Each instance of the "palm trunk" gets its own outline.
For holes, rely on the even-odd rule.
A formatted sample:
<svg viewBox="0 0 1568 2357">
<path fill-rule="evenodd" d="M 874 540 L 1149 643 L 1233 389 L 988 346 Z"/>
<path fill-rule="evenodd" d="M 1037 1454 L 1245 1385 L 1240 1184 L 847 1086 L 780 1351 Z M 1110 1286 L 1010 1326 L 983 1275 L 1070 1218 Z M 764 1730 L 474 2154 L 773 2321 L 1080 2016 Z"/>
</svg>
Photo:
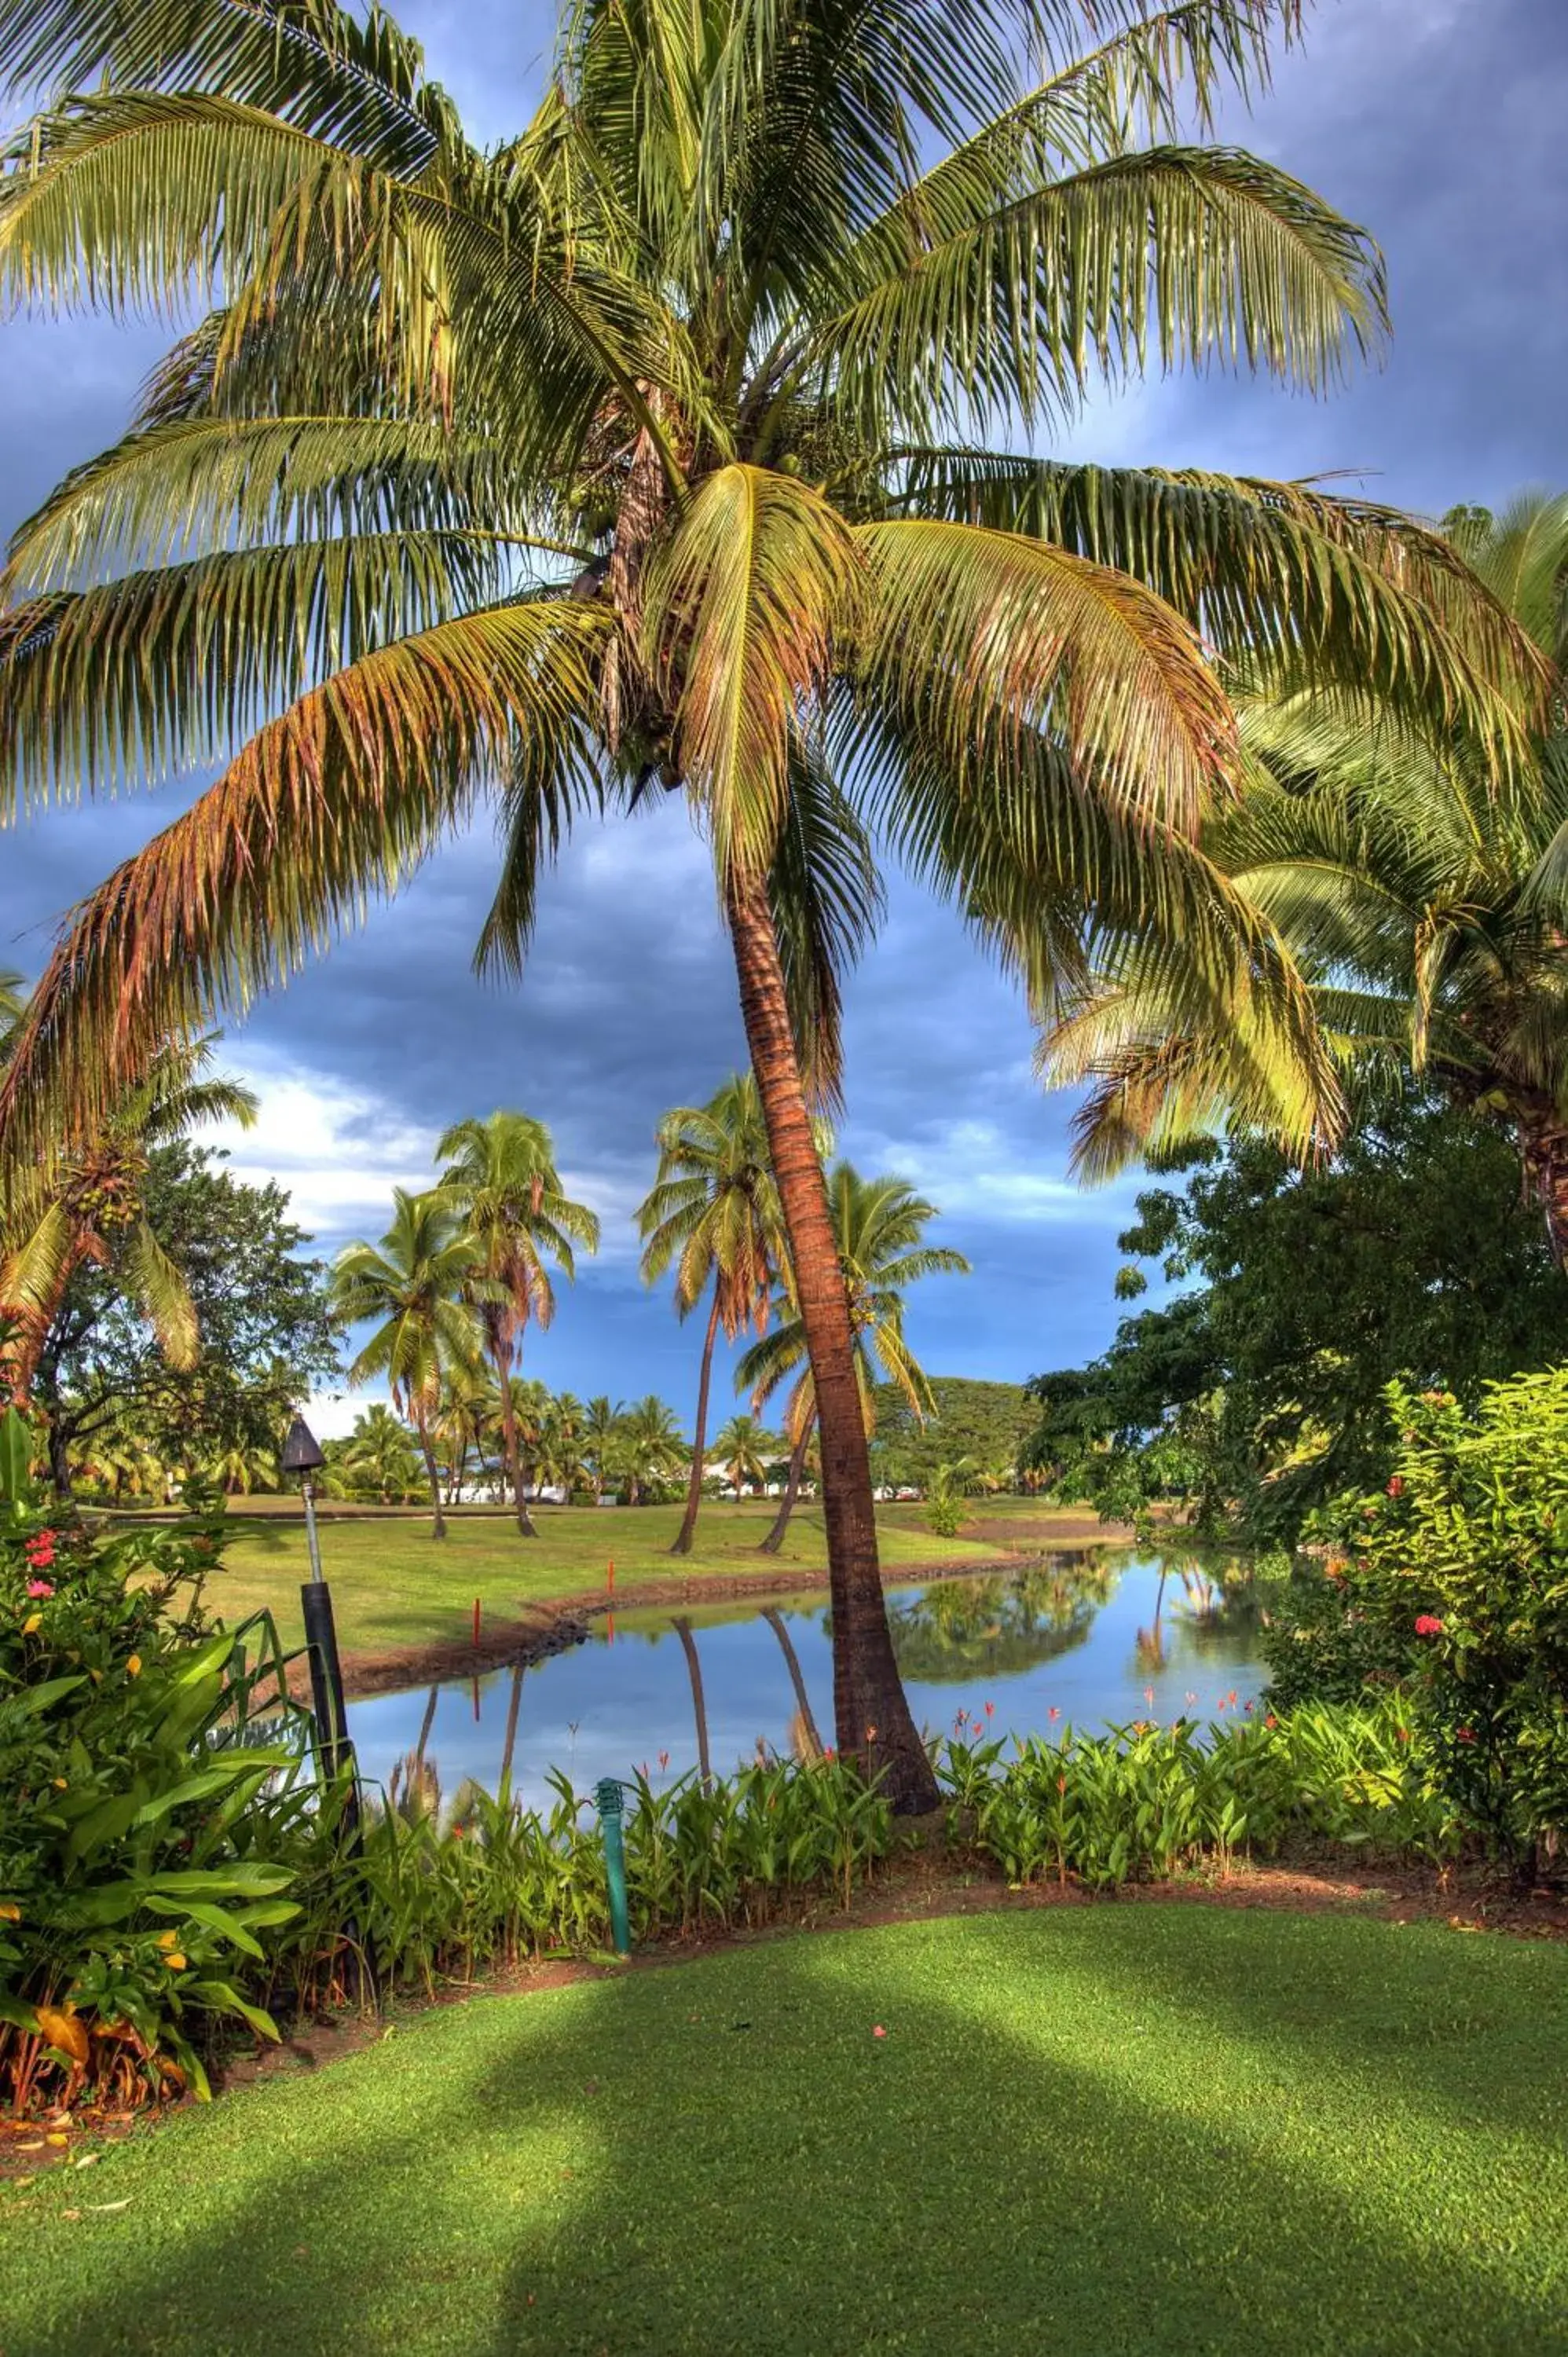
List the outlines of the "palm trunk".
<svg viewBox="0 0 1568 2357">
<path fill-rule="evenodd" d="M 764 1607 L 761 1616 L 772 1629 L 782 1651 L 796 1698 L 799 1715 L 812 1755 L 820 1758 L 823 1749 L 796 1651 L 781 1616 L 775 1607 Z"/>
<path fill-rule="evenodd" d="M 805 1459 L 815 1422 L 814 1408 L 808 1417 L 791 1453 L 786 1487 L 779 1512 L 768 1535 L 760 1544 L 759 1551 L 774 1555 L 779 1551 L 798 1497 Z"/>
<path fill-rule="evenodd" d="M 438 1540 L 446 1538 L 446 1533 L 439 1473 L 426 1422 L 422 1415 L 416 1418 L 417 1436 L 424 1463 L 434 1512 L 432 1537 Z"/>
<path fill-rule="evenodd" d="M 705 1435 L 713 1357 L 718 1327 L 720 1305 L 719 1280 L 715 1272 L 713 1302 L 706 1329 L 702 1359 L 691 1469 L 685 1510 L 678 1534 L 670 1551 L 672 1555 L 687 1555 L 692 1550 L 700 1506 L 704 1466 Z"/>
<path fill-rule="evenodd" d="M 518 1437 L 515 1404 L 510 1392 L 511 1346 L 498 1336 L 492 1340 L 492 1353 L 496 1364 L 500 1393 L 502 1428 L 502 1447 L 506 1475 L 511 1490 L 519 1534 L 532 1539 L 538 1534 L 530 1516 L 525 1495 Z"/>
<path fill-rule="evenodd" d="M 1520 1148 L 1530 1187 L 1541 1205 L 1550 1248 L 1559 1269 L 1568 1268 L 1568 1133 L 1549 1099 L 1533 1099 L 1516 1113 Z"/>
<path fill-rule="evenodd" d="M 424 1760 L 426 1749 L 435 1720 L 440 1690 L 439 1684 L 433 1684 L 430 1688 L 416 1745 L 415 1755 L 416 1763 L 422 1770 Z"/>
<path fill-rule="evenodd" d="M 698 1753 L 700 1779 L 703 1791 L 710 1790 L 712 1781 L 707 1724 L 701 1666 L 689 1620 L 680 1615 L 671 1623 L 678 1635 L 685 1655 L 692 1692 Z"/>
<path fill-rule="evenodd" d="M 504 1808 L 510 1801 L 512 1766 L 525 1665 L 521 1660 L 514 1666 L 504 1737 L 498 1794 L 499 1803 Z"/>
<path fill-rule="evenodd" d="M 933 1768 L 909 1711 L 894 1654 L 880 1575 L 870 1468 L 848 1297 L 803 1090 L 765 877 L 732 877 L 726 899 L 745 1026 L 768 1130 L 771 1158 L 789 1243 L 818 1414 L 833 1626 L 834 1715 L 838 1749 L 876 1777 L 896 1810 L 908 1814 L 935 1809 L 940 1798 Z"/>
</svg>

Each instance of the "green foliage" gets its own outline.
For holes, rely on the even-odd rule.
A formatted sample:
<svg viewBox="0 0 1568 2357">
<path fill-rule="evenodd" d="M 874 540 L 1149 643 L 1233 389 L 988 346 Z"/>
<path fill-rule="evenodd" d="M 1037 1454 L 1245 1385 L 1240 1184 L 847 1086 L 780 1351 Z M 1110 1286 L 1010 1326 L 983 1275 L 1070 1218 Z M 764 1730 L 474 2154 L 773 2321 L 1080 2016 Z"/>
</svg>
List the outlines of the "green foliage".
<svg viewBox="0 0 1568 2357">
<path fill-rule="evenodd" d="M 277 1803 L 262 1798 L 270 1780 L 295 1763 L 290 1751 L 222 1744 L 231 1635 L 207 1626 L 200 1593 L 221 1544 L 221 1523 L 193 1522 L 101 1541 L 75 1525 L 49 1525 L 16 1491 L 0 1544 L 0 2091 L 17 2104 L 51 2091 L 70 2098 L 85 2087 L 128 2101 L 178 2083 L 208 2090 L 200 2051 L 212 2017 L 234 2017 L 263 2035 L 274 2035 L 270 2019 L 243 1991 L 245 1970 L 264 1953 L 258 1934 L 293 1916 L 288 1870 L 275 1863 Z M 10 1418 L 0 1456 L 15 1481 L 17 1419 Z"/>
<path fill-rule="evenodd" d="M 1470 1414 L 1451 1395 L 1391 1386 L 1388 1399 L 1398 1440 L 1396 1469 L 1381 1495 L 1347 1503 L 1336 1518 L 1339 1547 L 1316 1582 L 1309 1607 L 1270 1638 L 1277 1686 L 1344 1692 L 1359 1669 L 1373 1681 L 1400 1679 L 1420 1714 L 1437 1781 L 1455 1812 L 1524 1870 L 1533 1870 L 1542 1835 L 1568 1823 L 1568 1370 L 1557 1369 L 1491 1386 Z"/>
<path fill-rule="evenodd" d="M 951 1538 L 958 1534 L 965 1519 L 965 1510 L 961 1497 L 955 1492 L 948 1491 L 932 1495 L 928 1501 L 925 1511 L 925 1519 L 928 1529 L 937 1535 Z"/>
<path fill-rule="evenodd" d="M 931 1411 L 921 1420 L 904 1389 L 893 1383 L 878 1383 L 874 1394 L 875 1428 L 871 1448 L 874 1480 L 892 1489 L 909 1485 L 926 1491 L 940 1464 L 969 1457 L 1005 1487 L 1013 1485 L 1024 1445 L 1037 1425 L 1037 1416 L 1023 1385 L 947 1376 L 927 1378 Z"/>
<path fill-rule="evenodd" d="M 1517 1161 L 1507 1142 L 1454 1111 L 1409 1094 L 1377 1109 L 1326 1164 L 1301 1172 L 1276 1147 L 1259 1140 L 1191 1148 L 1174 1161 L 1186 1184 L 1145 1192 L 1122 1247 L 1191 1290 L 1123 1322 L 1111 1351 L 1087 1369 L 1036 1378 L 1029 1388 L 1046 1410 L 1032 1454 L 1064 1495 L 1089 1495 L 1105 1511 L 1135 1509 L 1139 1496 L 1183 1498 L 1201 1522 L 1236 1508 L 1255 1539 L 1294 1541 L 1309 1512 L 1347 1490 L 1380 1486 L 1392 1468 L 1384 1391 L 1391 1379 L 1446 1387 L 1473 1403 L 1486 1382 L 1552 1361 L 1561 1347 L 1563 1289 L 1538 1218 L 1520 1203 Z"/>
<path fill-rule="evenodd" d="M 288 1196 L 274 1181 L 257 1187 L 233 1178 L 212 1151 L 177 1141 L 152 1150 L 141 1189 L 145 1219 L 177 1264 L 190 1296 L 201 1351 L 191 1368 L 173 1368 L 127 1287 L 116 1257 L 75 1267 L 44 1342 L 33 1393 L 48 1421 L 51 1465 L 58 1483 L 72 1468 L 117 1495 L 124 1477 L 125 1440 L 159 1464 L 176 1469 L 232 1450 L 275 1448 L 291 1408 L 338 1368 L 322 1265 L 301 1255 L 310 1238 L 288 1218 Z"/>
<path fill-rule="evenodd" d="M 1453 1812 L 1438 1788 L 1433 1761 L 1412 1738 L 1411 1715 L 1395 1701 L 1351 1710 L 1315 1705 L 1210 1727 L 1205 1740 L 1190 1720 L 1167 1728 L 1142 1722 L 1093 1738 L 1067 1726 L 1058 1741 L 1030 1737 L 1003 1768 L 1004 1742 L 945 1745 L 942 1775 L 950 1799 L 950 1835 L 1018 1885 L 1053 1877 L 1102 1889 L 1207 1863 L 1225 1867 L 1242 1848 L 1272 1856 L 1289 1841 L 1354 1845 L 1391 1857 L 1435 1857 L 1451 1854 L 1457 1835 Z"/>
</svg>

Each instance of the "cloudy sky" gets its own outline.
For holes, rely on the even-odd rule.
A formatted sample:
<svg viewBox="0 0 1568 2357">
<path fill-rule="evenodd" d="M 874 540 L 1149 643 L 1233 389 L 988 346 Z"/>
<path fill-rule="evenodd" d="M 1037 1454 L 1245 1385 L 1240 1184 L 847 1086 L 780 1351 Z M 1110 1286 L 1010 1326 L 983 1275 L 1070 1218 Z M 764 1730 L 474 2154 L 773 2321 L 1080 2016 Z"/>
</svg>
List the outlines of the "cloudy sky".
<svg viewBox="0 0 1568 2357">
<path fill-rule="evenodd" d="M 630 1211 L 651 1177 L 653 1123 L 669 1104 L 703 1099 L 743 1055 L 732 971 L 715 920 L 710 867 L 678 810 L 579 840 L 559 870 L 521 991 L 480 987 L 468 967 L 494 859 L 488 834 L 451 845 L 401 900 L 229 1036 L 227 1058 L 262 1090 L 262 1125 L 233 1146 L 236 1168 L 280 1176 L 324 1248 L 384 1225 L 391 1186 L 425 1180 L 435 1135 L 448 1120 L 510 1103 L 551 1123 L 565 1172 L 605 1217 L 606 1247 L 533 1352 L 533 1371 L 556 1386 L 627 1396 L 657 1387 L 685 1407 L 694 1341 L 638 1283 Z M 1389 263 L 1396 336 L 1388 365 L 1317 404 L 1248 382 L 1166 380 L 1096 407 L 1071 436 L 1075 454 L 1293 476 L 1337 471 L 1376 496 L 1434 515 L 1459 500 L 1498 503 L 1525 483 L 1568 483 L 1563 426 L 1568 350 L 1568 0 L 1320 0 L 1305 49 L 1283 60 L 1271 98 L 1225 132 L 1276 158 L 1376 233 Z M 895 881 L 885 934 L 851 985 L 848 1111 L 841 1145 L 865 1169 L 902 1171 L 942 1208 L 939 1236 L 970 1255 L 972 1277 L 930 1281 L 910 1310 L 911 1340 L 932 1371 L 1011 1378 L 1082 1360 L 1114 1330 L 1115 1236 L 1134 1189 L 1083 1196 L 1067 1175 L 1068 1103 L 1044 1099 L 1030 1079 L 1030 1029 L 1014 996 L 981 962 L 950 916 Z M 72 465 L 116 436 L 157 338 L 94 322 L 7 322 L 0 377 L 0 522 L 13 523 Z M 58 913 L 173 812 L 182 790 L 50 815 L 0 845 L 0 962 L 36 971 Z M 538 0 L 405 0 L 400 11 L 483 139 L 516 127 L 537 91 L 553 16 Z"/>
</svg>

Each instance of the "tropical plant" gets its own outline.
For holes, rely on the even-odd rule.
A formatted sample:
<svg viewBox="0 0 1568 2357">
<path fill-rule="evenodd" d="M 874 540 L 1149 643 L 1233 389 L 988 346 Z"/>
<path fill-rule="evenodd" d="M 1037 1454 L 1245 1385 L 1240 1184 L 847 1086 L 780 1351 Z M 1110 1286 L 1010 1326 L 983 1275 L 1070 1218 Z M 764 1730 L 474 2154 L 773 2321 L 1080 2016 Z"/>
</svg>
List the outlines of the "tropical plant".
<svg viewBox="0 0 1568 2357">
<path fill-rule="evenodd" d="M 326 1443 L 328 1461 L 325 1485 L 334 1491 L 339 1480 L 353 1493 L 367 1491 L 381 1504 L 403 1502 L 415 1495 L 421 1476 L 419 1453 L 406 1426 L 385 1405 L 378 1401 L 360 1412 L 351 1431 L 342 1442 Z"/>
<path fill-rule="evenodd" d="M 831 1215 L 850 1308 L 855 1374 L 863 1425 L 868 1438 L 875 1428 L 877 1382 L 895 1383 L 915 1415 L 922 1418 L 934 1408 L 929 1382 L 903 1337 L 904 1293 L 908 1286 L 933 1273 L 967 1274 L 971 1264 L 954 1249 L 923 1245 L 924 1230 L 938 1210 L 897 1176 L 864 1180 L 848 1162 L 840 1162 L 827 1178 Z M 792 1376 L 796 1378 L 784 1410 L 791 1457 L 779 1513 L 761 1546 L 772 1554 L 780 1546 L 795 1502 L 817 1414 L 815 1383 L 804 1323 L 787 1265 L 774 1328 L 744 1355 L 736 1370 L 736 1388 L 749 1391 L 757 1407 Z"/>
<path fill-rule="evenodd" d="M 581 1443 L 596 1503 L 601 1501 L 611 1471 L 616 1435 L 625 1414 L 624 1405 L 603 1395 L 596 1395 L 587 1401 L 582 1418 Z"/>
<path fill-rule="evenodd" d="M 520 135 L 482 154 L 396 24 L 319 0 L 155 0 L 136 10 L 17 0 L 0 16 L 0 74 L 48 95 L 15 141 L 0 208 L 0 292 L 56 308 L 219 307 L 168 354 L 125 441 L 71 476 L 15 536 L 5 578 L 0 737 L 27 798 L 222 759 L 220 780 L 75 912 L 32 1002 L 0 1100 L 0 1136 L 15 1168 L 47 1147 L 63 1115 L 92 1125 L 164 1039 L 285 975 L 378 890 L 393 888 L 498 779 L 507 844 L 482 954 L 521 967 L 550 858 L 575 823 L 682 790 L 711 847 L 814 1371 L 834 1613 L 838 1734 L 903 1806 L 934 1794 L 887 1633 L 853 1338 L 808 1103 L 837 1085 L 841 979 L 879 911 L 870 833 L 946 894 L 1041 1000 L 1079 970 L 1090 910 L 1168 940 L 1204 1001 L 1274 1007 L 1286 1097 L 1305 1135 L 1331 1087 L 1297 981 L 1191 839 L 1200 811 L 1239 774 L 1235 731 L 1209 651 L 1281 650 L 1408 715 L 1510 735 L 1498 691 L 1534 686 L 1539 669 L 1444 541 L 1383 510 L 1294 485 L 1054 463 L 967 447 L 973 431 L 1052 424 L 1144 365 L 1245 363 L 1317 391 L 1382 337 L 1384 282 L 1369 239 L 1273 163 L 1204 140 L 1223 91 L 1251 97 L 1302 0 L 707 0 L 693 9 L 574 0 L 544 101 Z"/>
<path fill-rule="evenodd" d="M 0 1200 L 0 1312 L 13 1337 L 0 1353 L 0 1374 L 16 1402 L 27 1402 L 45 1344 L 74 1274 L 86 1264 L 113 1268 L 115 1282 L 155 1333 L 165 1359 L 184 1370 L 195 1364 L 201 1342 L 188 1282 L 146 1211 L 149 1155 L 198 1125 L 231 1121 L 249 1127 L 258 1105 L 253 1092 L 235 1080 L 210 1072 L 215 1039 L 208 1036 L 183 1046 L 159 1046 L 139 1079 L 121 1090 L 92 1126 L 79 1131 L 48 1167 L 29 1174 L 11 1173 Z"/>
<path fill-rule="evenodd" d="M 782 1218 L 769 1165 L 767 1126 L 754 1075 L 732 1074 L 705 1107 L 680 1107 L 665 1114 L 656 1135 L 660 1156 L 654 1186 L 639 1209 L 639 1229 L 645 1241 L 641 1265 L 644 1280 L 652 1285 L 673 1265 L 675 1307 L 682 1320 L 712 1292 L 703 1346 L 686 1507 L 671 1552 L 690 1553 L 697 1523 L 705 1462 L 708 1403 L 714 1351 L 720 1329 L 732 1343 L 748 1324 L 760 1335 L 767 1326 L 774 1283 L 786 1257 Z"/>
<path fill-rule="evenodd" d="M 225 1446 L 202 1463 L 203 1477 L 223 1493 L 232 1496 L 249 1495 L 252 1491 L 275 1491 L 281 1483 L 277 1452 L 257 1445 L 249 1446 L 237 1441 Z"/>
<path fill-rule="evenodd" d="M 437 1159 L 446 1164 L 440 1187 L 481 1246 L 480 1269 L 488 1289 L 476 1305 L 499 1393 L 503 1454 L 520 1534 L 535 1535 L 527 1505 L 512 1401 L 511 1380 L 527 1325 L 548 1326 L 554 1313 L 554 1293 L 547 1264 L 552 1262 L 570 1278 L 575 1275 L 574 1245 L 596 1252 L 600 1233 L 596 1214 L 564 1193 L 556 1168 L 552 1135 L 543 1124 L 521 1112 L 498 1110 L 486 1120 L 470 1119 L 448 1129 L 438 1142 Z"/>
<path fill-rule="evenodd" d="M 1568 1262 L 1568 980 L 1561 950 L 1568 918 L 1568 878 L 1560 852 L 1568 818 L 1568 739 L 1559 702 L 1542 718 L 1535 765 L 1502 791 L 1486 748 L 1459 734 L 1434 742 L 1364 699 L 1277 689 L 1269 673 L 1243 674 L 1239 715 L 1251 772 L 1244 799 L 1205 829 L 1206 848 L 1314 984 L 1321 1017 L 1344 1064 L 1373 1103 L 1409 1082 L 1440 1092 L 1512 1139 L 1559 1265 Z M 1042 1063 L 1052 1079 L 1093 1083 L 1078 1122 L 1079 1158 L 1092 1175 L 1105 1175 L 1140 1144 L 1162 1147 L 1214 1116 L 1276 1134 L 1278 1125 L 1250 1087 L 1247 1027 L 1183 1028 L 1159 967 L 1130 933 L 1104 945 L 1098 978 L 1042 1045 Z M 1568 495 L 1532 493 L 1517 500 L 1500 519 L 1467 510 L 1450 519 L 1471 564 L 1544 656 L 1559 661 L 1568 644 Z"/>
<path fill-rule="evenodd" d="M 456 1221 L 439 1189 L 415 1194 L 395 1188 L 393 1222 L 377 1247 L 362 1240 L 345 1246 L 333 1266 L 333 1301 L 338 1315 L 346 1326 L 380 1321 L 349 1368 L 349 1382 L 357 1385 L 377 1376 L 387 1380 L 395 1409 L 413 1422 L 434 1508 L 432 1537 L 445 1538 L 446 1531 L 433 1434 L 445 1381 L 452 1371 L 472 1369 L 479 1354 L 482 1334 L 471 1302 L 487 1281 L 482 1275 L 482 1246 Z"/>
<path fill-rule="evenodd" d="M 769 1467 L 778 1456 L 780 1442 L 750 1414 L 733 1415 L 714 1438 L 714 1459 L 721 1466 L 737 1501 L 746 1487 L 763 1487 L 768 1478 Z"/>
<path fill-rule="evenodd" d="M 675 1416 L 667 1403 L 654 1394 L 648 1394 L 622 1413 L 615 1431 L 610 1461 L 618 1477 L 626 1480 L 628 1503 L 637 1505 L 648 1489 L 664 1487 L 683 1467 L 688 1453 Z"/>
<path fill-rule="evenodd" d="M 445 1458 L 449 1503 L 459 1504 L 467 1480 L 470 1457 L 476 1459 L 482 1476 L 486 1450 L 499 1415 L 499 1399 L 494 1377 L 485 1363 L 453 1364 L 444 1371 L 436 1411 L 432 1422 L 432 1434 Z"/>
</svg>

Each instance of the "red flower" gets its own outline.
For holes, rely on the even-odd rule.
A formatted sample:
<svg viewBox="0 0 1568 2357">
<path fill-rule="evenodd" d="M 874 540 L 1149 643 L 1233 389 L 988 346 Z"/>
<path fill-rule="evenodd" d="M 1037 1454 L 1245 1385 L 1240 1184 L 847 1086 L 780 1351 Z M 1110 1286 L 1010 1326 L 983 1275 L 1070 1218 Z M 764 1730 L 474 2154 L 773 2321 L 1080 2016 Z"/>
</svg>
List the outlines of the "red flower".
<svg viewBox="0 0 1568 2357">
<path fill-rule="evenodd" d="M 886 2035 L 886 2029 L 880 2024 L 874 2027 L 872 2034 L 876 2040 L 885 2039 Z"/>
<path fill-rule="evenodd" d="M 1402 1742 L 1407 1742 L 1411 1739 L 1408 1728 L 1399 1727 L 1396 1730 L 1397 1738 Z"/>
<path fill-rule="evenodd" d="M 1473 1743 L 1476 1739 L 1475 1731 L 1470 1727 L 1466 1726 L 1459 1727 L 1456 1731 L 1456 1739 L 1462 1743 Z"/>
<path fill-rule="evenodd" d="M 1263 1723 L 1267 1728 L 1276 1728 L 1279 1723 L 1276 1716 L 1272 1713 L 1266 1716 Z"/>
<path fill-rule="evenodd" d="M 1444 1624 L 1441 1618 L 1429 1614 L 1423 1614 L 1417 1617 L 1414 1622 L 1414 1632 L 1420 1636 L 1431 1636 L 1444 1633 Z"/>
<path fill-rule="evenodd" d="M 994 1705 L 993 1701 L 987 1700 L 984 1705 L 985 1717 L 989 1717 L 994 1714 Z"/>
<path fill-rule="evenodd" d="M 1402 1477 L 1396 1474 L 1387 1483 L 1387 1494 L 1391 1498 L 1397 1499 L 1403 1494 L 1405 1485 Z"/>
<path fill-rule="evenodd" d="M 1047 1716 L 1049 1721 L 1054 1722 L 1059 1719 L 1061 1714 L 1058 1706 L 1051 1706 L 1048 1710 Z"/>
</svg>

